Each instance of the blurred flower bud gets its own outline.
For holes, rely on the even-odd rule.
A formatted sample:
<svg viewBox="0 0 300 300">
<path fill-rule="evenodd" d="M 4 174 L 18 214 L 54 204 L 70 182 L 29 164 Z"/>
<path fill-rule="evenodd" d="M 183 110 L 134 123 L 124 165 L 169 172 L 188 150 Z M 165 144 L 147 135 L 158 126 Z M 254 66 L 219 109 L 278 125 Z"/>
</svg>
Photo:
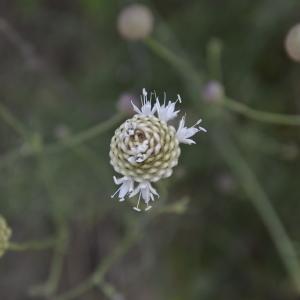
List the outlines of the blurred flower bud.
<svg viewBox="0 0 300 300">
<path fill-rule="evenodd" d="M 222 84 L 217 81 L 211 80 L 213 81 L 209 81 L 202 89 L 202 92 L 201 92 L 203 100 L 209 103 L 221 101 L 224 96 L 224 89 L 222 85 Z"/>
<path fill-rule="evenodd" d="M 5 219 L 0 215 L 0 257 L 2 257 L 6 251 L 9 245 L 9 240 L 11 236 L 11 230 L 8 226 Z"/>
<path fill-rule="evenodd" d="M 116 105 L 117 105 L 117 109 L 121 112 L 129 115 L 133 115 L 134 113 L 133 107 L 132 103 L 136 105 L 138 104 L 138 102 L 135 96 L 129 93 L 125 92 L 126 93 L 122 93 L 119 98 Z"/>
<path fill-rule="evenodd" d="M 117 27 L 120 34 L 124 39 L 135 40 L 143 39 L 150 35 L 153 29 L 154 23 L 154 19 L 153 15 L 151 11 L 147 6 L 140 4 L 135 4 L 128 6 L 122 10 L 120 14 L 119 14 Z"/>
<path fill-rule="evenodd" d="M 288 55 L 291 59 L 295 61 L 300 62 L 300 24 L 298 24 L 296 25 L 290 29 L 286 37 L 285 42 L 285 48 Z"/>
</svg>

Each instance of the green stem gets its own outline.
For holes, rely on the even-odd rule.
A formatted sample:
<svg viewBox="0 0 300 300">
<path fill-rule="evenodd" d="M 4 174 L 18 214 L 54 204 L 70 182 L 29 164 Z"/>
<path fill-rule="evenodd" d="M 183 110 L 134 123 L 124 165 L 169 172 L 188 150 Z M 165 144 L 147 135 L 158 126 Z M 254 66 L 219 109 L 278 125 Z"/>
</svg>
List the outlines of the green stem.
<svg viewBox="0 0 300 300">
<path fill-rule="evenodd" d="M 28 135 L 25 129 L 25 126 L 20 122 L 18 120 L 1 102 L 0 104 L 0 115 L 3 120 L 18 134 L 26 140 L 28 137 Z"/>
<path fill-rule="evenodd" d="M 31 241 L 22 243 L 18 243 L 14 242 L 9 243 L 9 247 L 7 248 L 11 251 L 17 251 L 15 252 L 25 251 L 37 251 L 46 250 L 53 247 L 55 244 L 56 239 L 54 238 L 51 238 L 47 239 L 39 241 L 40 240 L 35 241 Z"/>
<path fill-rule="evenodd" d="M 68 235 L 67 227 L 63 223 L 58 230 L 58 239 L 57 237 L 56 242 L 53 246 L 54 246 L 54 252 L 51 264 L 51 266 L 48 278 L 46 282 L 40 285 L 31 288 L 30 293 L 31 295 L 36 297 L 38 296 L 49 297 L 55 294 L 58 287 L 59 281 L 62 271 L 64 258 L 67 247 Z"/>
<path fill-rule="evenodd" d="M 159 42 L 152 38 L 148 37 L 148 38 L 144 40 L 144 42 L 148 47 L 150 49 L 160 57 L 169 63 L 181 73 L 184 73 L 184 76 L 191 79 L 199 84 L 202 82 L 202 78 L 192 65 L 191 66 L 188 62 L 169 50 L 168 48 L 161 44 Z"/>
<path fill-rule="evenodd" d="M 87 142 L 87 141 L 100 135 L 111 129 L 124 119 L 124 114 L 117 114 L 109 119 L 85 130 L 67 138 L 63 141 L 47 144 L 43 146 L 43 152 L 47 154 L 55 154 L 60 152 L 71 147 L 71 148 Z M 7 154 L 0 157 L 0 168 L 6 166 L 11 163 L 15 162 L 19 158 L 31 157 L 37 153 L 29 149 L 23 152 L 19 149 L 21 148 L 16 148 Z"/>
<path fill-rule="evenodd" d="M 247 117 L 253 119 L 257 121 L 280 125 L 299 126 L 300 124 L 300 115 L 293 115 L 279 114 L 267 112 L 264 112 L 250 108 L 244 104 L 236 101 L 229 98 L 225 98 L 222 104 L 229 109 L 238 113 L 242 114 Z M 195 68 L 185 60 L 179 57 L 174 53 L 154 39 L 153 38 L 149 38 L 145 40 L 145 44 L 156 54 L 164 60 L 174 66 L 178 70 L 180 74 L 183 74 L 187 79 L 192 78 L 193 83 L 199 86 L 194 86 L 200 90 L 201 77 L 202 78 Z M 214 66 L 219 62 L 215 56 L 213 69 L 221 69 Z M 220 73 L 220 70 L 215 72 Z"/>
<path fill-rule="evenodd" d="M 207 63 L 209 74 L 212 79 L 217 80 L 222 83 L 222 73 L 221 60 L 222 48 L 222 44 L 220 40 L 216 38 L 212 38 L 209 42 L 207 46 Z"/>
<path fill-rule="evenodd" d="M 227 139 L 222 138 L 222 134 L 214 139 L 216 145 L 225 161 L 239 180 L 245 191 L 264 223 L 277 249 L 281 259 L 296 290 L 300 293 L 300 263 L 295 248 L 270 201 L 247 163 L 233 144 Z M 231 109 L 243 114 L 256 120 L 272 123 L 288 125 L 300 125 L 299 117 L 255 111 L 242 104 L 229 99 L 225 99 L 224 104 L 230 105 Z M 146 43 L 149 47 L 153 51 L 168 62 L 173 64 L 175 54 L 158 43 L 160 42 L 155 42 L 155 47 Z M 196 83 L 197 76 L 194 81 Z"/>
<path fill-rule="evenodd" d="M 124 119 L 124 114 L 117 114 L 111 118 L 77 134 L 69 137 L 64 140 L 63 141 L 47 145 L 44 146 L 44 149 L 45 153 L 50 154 L 60 152 L 60 151 L 65 149 L 66 148 L 74 147 L 84 143 L 91 139 L 92 139 L 101 134 L 102 134 L 112 128 L 122 120 Z"/>
<path fill-rule="evenodd" d="M 103 293 L 105 295 L 107 299 L 111 300 L 115 300 L 120 298 L 124 299 L 123 298 L 120 293 L 119 293 L 115 287 L 115 286 L 108 282 L 104 281 L 103 281 L 99 284 L 99 288 Z"/>
<path fill-rule="evenodd" d="M 218 135 L 214 139 L 216 145 L 224 159 L 240 182 L 246 194 L 251 201 L 256 210 L 260 216 L 270 235 L 275 245 L 283 263 L 297 291 L 300 293 L 300 265 L 297 253 L 292 242 L 272 204 L 268 197 L 259 183 L 251 169 L 236 147 L 228 139 L 222 138 Z"/>
<path fill-rule="evenodd" d="M 243 115 L 249 118 L 257 121 L 269 123 L 274 124 L 281 125 L 300 126 L 300 115 L 290 115 L 265 112 L 253 109 L 242 103 L 229 98 L 225 98 L 223 102 L 222 102 L 224 106 L 233 111 Z"/>
<path fill-rule="evenodd" d="M 31 295 L 36 296 L 41 296 L 49 298 L 56 293 L 59 283 L 63 268 L 64 257 L 68 246 L 69 233 L 65 217 L 60 211 L 57 205 L 60 199 L 58 197 L 54 188 L 54 184 L 52 180 L 51 174 L 47 166 L 46 160 L 43 155 L 43 145 L 42 142 L 38 148 L 37 146 L 38 153 L 37 151 L 38 164 L 40 173 L 40 177 L 50 200 L 52 205 L 52 218 L 56 228 L 57 236 L 52 258 L 50 269 L 47 281 L 44 283 L 31 289 Z"/>
<path fill-rule="evenodd" d="M 115 262 L 119 259 L 124 255 L 125 255 L 132 245 L 137 241 L 140 236 L 137 231 L 134 233 L 129 233 L 114 251 L 99 265 L 92 275 L 83 282 L 76 287 L 59 296 L 55 297 L 54 296 L 54 300 L 69 300 L 81 297 L 83 295 L 87 292 L 92 288 L 99 285 L 103 282 L 104 276 Z"/>
</svg>

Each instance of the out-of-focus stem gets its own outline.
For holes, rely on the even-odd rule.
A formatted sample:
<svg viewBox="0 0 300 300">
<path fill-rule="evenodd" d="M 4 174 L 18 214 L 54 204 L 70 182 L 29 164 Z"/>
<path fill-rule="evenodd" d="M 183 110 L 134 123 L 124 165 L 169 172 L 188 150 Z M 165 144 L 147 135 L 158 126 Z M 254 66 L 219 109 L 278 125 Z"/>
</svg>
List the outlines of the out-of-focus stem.
<svg viewBox="0 0 300 300">
<path fill-rule="evenodd" d="M 220 153 L 241 184 L 245 192 L 260 216 L 268 231 L 277 249 L 281 259 L 296 290 L 300 293 L 300 265 L 296 250 L 272 204 L 257 180 L 255 175 L 243 157 L 235 146 L 229 139 L 225 139 L 223 134 L 221 133 L 214 137 L 214 142 Z M 299 125 L 298 117 L 255 111 L 230 99 L 224 99 L 223 104 L 230 103 L 232 108 L 237 112 L 243 113 L 249 117 L 261 121 L 272 123 L 288 125 Z M 155 47 L 149 46 L 153 51 L 168 62 L 174 65 L 176 55 L 168 49 L 155 40 Z M 182 69 L 182 74 L 186 71 Z"/>
<path fill-rule="evenodd" d="M 297 291 L 300 293 L 300 265 L 298 256 L 293 244 L 272 204 L 268 197 L 259 183 L 255 175 L 239 151 L 229 139 L 230 138 L 223 138 L 219 135 L 214 137 L 214 141 L 221 155 L 239 181 L 249 199 L 250 199 L 253 205 L 260 216 L 270 235 L 277 249 L 283 263 Z"/>
<path fill-rule="evenodd" d="M 23 138 L 26 140 L 28 136 L 27 132 L 26 132 L 25 128 L 21 122 L 19 122 L 17 118 L 1 103 L 0 104 L 0 115 L 4 122 L 5 122 L 18 134 Z"/>
<path fill-rule="evenodd" d="M 236 101 L 227 97 L 224 97 L 223 101 L 220 101 L 220 104 L 235 112 L 242 114 L 247 117 L 257 121 L 268 123 L 281 125 L 298 126 L 300 125 L 300 115 L 294 115 L 280 114 L 255 110 L 251 108 L 246 105 Z M 145 44 L 157 55 L 172 65 L 179 71 L 179 73 L 184 75 L 186 79 L 192 78 L 193 83 L 197 84 L 197 81 L 199 86 L 197 87 L 200 91 L 201 76 L 194 67 L 185 60 L 179 57 L 165 46 L 161 44 L 153 38 L 149 38 L 145 40 Z"/>
<path fill-rule="evenodd" d="M 44 152 L 48 154 L 56 153 L 66 148 L 74 147 L 82 144 L 88 141 L 88 140 L 92 139 L 101 134 L 102 134 L 112 128 L 117 124 L 124 119 L 124 115 L 120 113 L 115 115 L 109 119 L 96 125 L 89 128 L 88 129 L 78 133 L 78 134 L 71 136 L 59 142 L 47 145 L 44 146 Z"/>
<path fill-rule="evenodd" d="M 184 76 L 191 79 L 199 84 L 201 84 L 202 80 L 202 78 L 192 65 L 191 65 L 184 59 L 178 56 L 163 45 L 159 43 L 159 42 L 152 38 L 149 37 L 144 40 L 144 42 L 152 51 L 172 65 L 180 72 L 180 74 L 184 73 Z"/>
<path fill-rule="evenodd" d="M 21 252 L 22 251 L 39 251 L 46 250 L 53 247 L 55 244 L 56 239 L 54 238 L 49 238 L 49 239 L 33 241 L 19 243 L 13 242 L 9 243 L 9 245 L 8 249 L 11 251 Z"/>
<path fill-rule="evenodd" d="M 51 265 L 50 269 L 49 276 L 46 282 L 41 285 L 31 288 L 30 293 L 33 296 L 38 296 L 49 297 L 56 293 L 62 271 L 64 258 L 67 247 L 68 237 L 68 233 L 67 228 L 65 224 L 60 224 L 58 231 L 58 236 L 54 245 L 51 245 L 54 247 L 54 251 Z"/>
<path fill-rule="evenodd" d="M 242 103 L 241 103 L 227 97 L 226 96 L 221 103 L 226 107 L 231 110 L 235 112 L 243 115 L 251 119 L 262 122 L 274 124 L 281 125 L 300 126 L 300 115 L 294 115 L 280 114 L 268 112 L 261 111 L 253 109 Z"/>
<path fill-rule="evenodd" d="M 115 126 L 124 119 L 124 114 L 117 114 L 107 120 L 71 136 L 62 141 L 47 144 L 43 145 L 42 153 L 49 154 L 56 154 L 60 152 L 69 148 L 75 147 L 85 143 L 90 140 L 104 133 L 109 130 Z M 36 149 L 31 149 L 29 145 L 23 145 L 27 147 L 27 149 L 23 151 L 19 148 L 14 149 L 7 154 L 0 157 L 0 168 L 14 162 L 19 158 L 24 158 L 34 156 L 36 153 Z"/>
<path fill-rule="evenodd" d="M 212 38 L 209 42 L 207 46 L 207 65 L 209 74 L 212 80 L 213 79 L 222 82 L 222 74 L 221 59 L 222 47 L 222 43 L 219 39 L 215 38 Z"/>
<path fill-rule="evenodd" d="M 107 298 L 107 299 L 112 300 L 123 299 L 122 295 L 117 290 L 115 287 L 115 286 L 108 282 L 104 281 L 103 281 L 99 284 L 99 288 Z"/>
<path fill-rule="evenodd" d="M 69 300 L 81 297 L 83 295 L 87 292 L 93 287 L 101 285 L 103 281 L 105 275 L 113 264 L 125 254 L 130 248 L 140 237 L 139 231 L 129 233 L 128 234 L 113 252 L 101 263 L 99 265 L 92 275 L 76 287 L 59 296 L 55 297 L 54 296 L 54 300 Z"/>
</svg>

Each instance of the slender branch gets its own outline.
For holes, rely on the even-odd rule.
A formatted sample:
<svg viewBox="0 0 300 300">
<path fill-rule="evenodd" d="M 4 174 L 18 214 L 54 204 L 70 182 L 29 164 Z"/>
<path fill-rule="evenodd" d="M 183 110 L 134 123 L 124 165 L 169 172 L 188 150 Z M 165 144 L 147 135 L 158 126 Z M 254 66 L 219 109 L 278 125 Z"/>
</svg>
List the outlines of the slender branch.
<svg viewBox="0 0 300 300">
<path fill-rule="evenodd" d="M 206 56 L 207 62 L 208 72 L 211 78 L 215 80 L 222 81 L 222 71 L 221 62 L 222 46 L 222 42 L 217 38 L 212 38 L 209 42 L 207 46 L 207 51 Z"/>
<path fill-rule="evenodd" d="M 246 194 L 251 201 L 256 210 L 260 216 L 270 235 L 276 247 L 282 261 L 297 291 L 300 293 L 300 265 L 298 256 L 293 244 L 280 219 L 271 202 L 256 178 L 256 177 L 247 163 L 238 150 L 228 138 L 227 139 L 223 138 L 219 135 L 214 138 L 215 144 L 219 150 L 225 161 L 236 176 L 240 182 Z"/>
<path fill-rule="evenodd" d="M 224 101 L 221 102 L 224 106 L 233 111 L 243 115 L 251 119 L 258 121 L 263 122 L 280 125 L 299 126 L 300 126 L 300 115 L 291 115 L 275 113 L 261 111 L 253 109 L 242 103 L 229 98 L 225 98 Z"/>
<path fill-rule="evenodd" d="M 134 231 L 136 232 L 131 232 L 127 234 L 123 240 L 113 252 L 101 263 L 99 265 L 96 269 L 93 274 L 80 284 L 76 287 L 59 296 L 55 297 L 54 296 L 54 300 L 69 300 L 81 297 L 83 295 L 87 292 L 92 288 L 96 286 L 101 285 L 103 281 L 105 275 L 114 263 L 118 260 L 124 255 L 125 255 L 132 245 L 138 240 L 140 236 L 139 231 Z"/>
<path fill-rule="evenodd" d="M 250 108 L 244 104 L 241 103 L 227 97 L 225 97 L 221 103 L 222 104 L 229 109 L 238 113 L 242 114 L 247 117 L 253 119 L 257 121 L 269 123 L 273 124 L 295 126 L 300 126 L 300 115 L 293 115 L 279 114 L 268 112 L 264 112 Z M 195 68 L 184 59 L 178 56 L 173 52 L 163 45 L 154 39 L 147 38 L 145 43 L 153 52 L 172 65 L 182 74 L 184 74 L 186 78 L 192 77 L 195 84 L 197 84 L 197 82 L 201 83 L 201 77 Z M 197 88 L 200 89 L 200 84 Z"/>
<path fill-rule="evenodd" d="M 245 192 L 251 201 L 261 218 L 267 228 L 281 259 L 296 290 L 300 293 L 300 263 L 294 246 L 270 201 L 259 183 L 251 169 L 238 150 L 230 141 L 228 138 L 226 140 L 221 134 L 214 138 L 214 141 L 224 160 L 232 170 L 240 182 Z M 286 116 L 269 113 L 257 112 L 247 108 L 242 105 L 236 105 L 236 102 L 232 103 L 229 99 L 229 103 L 234 104 L 236 111 L 242 112 L 258 120 L 274 123 L 280 123 L 286 125 L 298 125 L 298 118 L 294 119 L 294 116 Z M 165 47 L 154 47 L 146 43 L 158 55 L 170 63 L 173 64 L 175 54 Z M 160 46 L 158 42 L 154 43 Z M 224 103 L 228 103 L 228 99 Z"/>
<path fill-rule="evenodd" d="M 55 245 L 56 239 L 54 238 L 49 238 L 49 239 L 33 241 L 26 242 L 20 243 L 13 242 L 9 243 L 8 251 L 14 251 L 18 252 L 23 251 L 37 251 L 46 250 L 53 247 Z"/>
<path fill-rule="evenodd" d="M 107 298 L 107 299 L 111 300 L 124 299 L 124 298 L 120 292 L 115 288 L 115 286 L 108 282 L 104 281 L 102 281 L 98 286 L 99 288 Z"/>
<path fill-rule="evenodd" d="M 123 114 L 117 114 L 107 120 L 89 128 L 80 132 L 69 137 L 63 141 L 56 142 L 47 144 L 43 146 L 43 150 L 45 154 L 56 154 L 69 148 L 75 147 L 85 143 L 94 138 L 104 133 L 117 125 L 121 121 L 123 120 L 124 116 Z M 30 145 L 26 145 L 28 149 L 26 151 L 22 151 L 19 147 L 5 154 L 0 157 L 0 168 L 14 162 L 19 158 L 23 158 L 30 157 L 36 154 L 35 150 L 30 148 Z"/>
<path fill-rule="evenodd" d="M 0 31 L 15 47 L 19 49 L 22 56 L 24 60 L 32 66 L 35 66 L 38 61 L 33 48 L 30 43 L 23 39 L 21 35 L 4 19 L 0 17 Z"/>
<path fill-rule="evenodd" d="M 56 143 L 50 144 L 44 146 L 44 152 L 48 154 L 56 153 L 61 151 L 65 149 L 66 148 L 74 147 L 84 143 L 91 139 L 92 139 L 101 134 L 102 134 L 112 128 L 117 124 L 124 118 L 124 114 L 116 114 L 111 118 L 107 120 L 89 128 L 88 129 L 78 133 L 78 134 L 71 136 L 67 138 L 66 139 Z"/>
<path fill-rule="evenodd" d="M 22 138 L 27 139 L 28 135 L 26 131 L 25 126 L 20 122 L 18 120 L 1 102 L 0 104 L 0 115 L 4 122 L 5 122 L 18 134 L 19 134 Z"/>
<path fill-rule="evenodd" d="M 186 77 L 191 79 L 199 84 L 202 82 L 202 78 L 192 65 L 191 65 L 184 59 L 180 57 L 168 49 L 168 48 L 161 44 L 159 42 L 152 38 L 148 37 L 148 38 L 144 40 L 145 45 L 155 53 L 163 59 L 175 67 L 180 73 L 184 73 Z"/>
</svg>

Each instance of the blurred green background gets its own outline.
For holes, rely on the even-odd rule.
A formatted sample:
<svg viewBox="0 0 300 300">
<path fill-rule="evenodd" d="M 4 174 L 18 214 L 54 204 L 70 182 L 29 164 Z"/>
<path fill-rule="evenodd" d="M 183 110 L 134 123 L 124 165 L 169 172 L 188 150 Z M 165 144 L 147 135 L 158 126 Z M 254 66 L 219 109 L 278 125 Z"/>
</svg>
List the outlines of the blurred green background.
<svg viewBox="0 0 300 300">
<path fill-rule="evenodd" d="M 124 40 L 117 31 L 117 19 L 121 10 L 134 1 L 75 0 L 0 0 L 0 101 L 1 105 L 0 146 L 0 214 L 5 217 L 13 232 L 12 240 L 19 244 L 55 238 L 54 248 L 28 251 L 9 251 L 0 260 L 0 300 L 52 299 L 110 299 L 117 300 L 202 299 L 285 300 L 299 299 L 300 273 L 297 263 L 300 252 L 299 223 L 300 215 L 299 186 L 300 166 L 299 157 L 300 135 L 299 126 L 287 126 L 278 122 L 272 124 L 240 114 L 217 101 L 205 101 L 203 94 L 208 81 L 217 80 L 223 83 L 227 96 L 258 110 L 291 115 L 300 113 L 300 64 L 287 57 L 284 42 L 289 29 L 300 21 L 300 2 L 296 0 L 186 0 L 142 1 L 153 11 L 155 22 L 151 41 L 145 42 Z M 121 203 L 109 196 L 116 190 L 112 178 L 114 174 L 108 158 L 110 139 L 114 130 L 120 123 L 118 101 L 124 93 L 138 97 L 143 87 L 174 99 L 178 93 L 183 98 L 182 111 L 186 111 L 190 124 L 201 118 L 209 133 L 198 135 L 195 147 L 183 146 L 180 163 L 172 177 L 156 187 L 162 195 L 162 201 L 155 202 L 149 214 L 136 214 L 128 202 Z M 57 298 L 82 283 L 108 261 L 108 267 L 102 279 L 73 298 Z M 113 120 L 106 130 L 69 146 L 63 143 L 108 120 Z M 109 260 L 116 254 L 115 249 L 121 249 L 120 257 L 110 265 Z M 215 63 L 222 71 L 222 76 L 214 72 Z M 127 235 L 138 232 L 128 244 Z M 170 53 L 176 55 L 178 62 L 170 59 Z M 53 151 L 47 145 L 59 147 Z"/>
</svg>

